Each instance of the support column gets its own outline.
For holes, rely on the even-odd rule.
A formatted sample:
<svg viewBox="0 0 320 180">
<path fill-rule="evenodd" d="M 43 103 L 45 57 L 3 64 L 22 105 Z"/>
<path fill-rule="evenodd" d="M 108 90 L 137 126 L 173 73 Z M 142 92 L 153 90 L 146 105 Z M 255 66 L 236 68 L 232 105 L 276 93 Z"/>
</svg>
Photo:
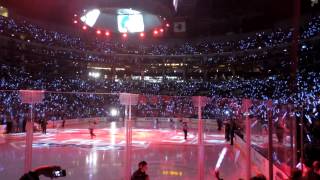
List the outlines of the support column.
<svg viewBox="0 0 320 180">
<path fill-rule="evenodd" d="M 273 155 L 272 157 L 273 151 L 273 128 L 272 111 L 272 102 L 270 101 L 267 102 L 268 118 L 268 152 L 269 168 L 269 180 L 273 180 Z"/>
<path fill-rule="evenodd" d="M 245 117 L 246 127 L 246 141 L 247 157 L 247 179 L 250 179 L 251 177 L 251 124 L 249 116 L 249 115 L 248 113 Z"/>
<path fill-rule="evenodd" d="M 19 94 L 21 102 L 25 104 L 29 104 L 30 106 L 30 119 L 27 120 L 26 127 L 26 141 L 25 154 L 24 171 L 25 173 L 29 172 L 32 168 L 32 153 L 33 133 L 33 106 L 37 103 L 42 103 L 42 102 L 44 98 L 44 91 L 34 90 L 19 90 Z"/>
<path fill-rule="evenodd" d="M 125 180 L 130 180 L 131 176 L 131 172 L 132 156 L 132 122 L 131 111 L 132 105 L 136 105 L 138 101 L 138 95 L 135 94 L 121 93 L 119 97 L 120 101 L 120 104 L 125 105 L 125 131 L 126 135 L 125 158 L 125 173 L 124 171 L 125 176 Z"/>
<path fill-rule="evenodd" d="M 131 156 L 132 148 L 132 135 L 131 118 L 131 105 L 127 105 L 127 110 L 129 111 L 128 115 L 126 119 L 126 179 L 129 180 L 131 176 L 131 168 L 132 160 Z"/>
<path fill-rule="evenodd" d="M 204 145 L 203 141 L 204 141 L 203 129 L 202 110 L 201 108 L 205 106 L 207 101 L 206 97 L 196 96 L 192 99 L 195 107 L 198 107 L 198 180 L 204 180 Z"/>
<path fill-rule="evenodd" d="M 289 106 L 289 112 L 290 128 L 290 137 L 291 153 L 290 151 L 292 158 L 291 168 L 294 168 L 297 163 L 296 153 L 297 151 L 295 140 L 296 138 L 296 127 L 295 114 L 293 110 L 291 103 Z"/>
<path fill-rule="evenodd" d="M 305 167 L 304 166 L 304 119 L 303 121 L 304 113 L 304 103 L 301 109 L 300 124 L 299 123 L 300 127 L 300 140 L 299 138 L 300 144 L 300 159 L 301 169 L 303 173 Z"/>
<path fill-rule="evenodd" d="M 33 133 L 33 106 L 31 103 L 30 108 L 30 119 L 27 121 L 26 126 L 26 140 L 25 157 L 25 167 L 24 171 L 25 173 L 29 172 L 32 168 L 32 151 Z"/>
<path fill-rule="evenodd" d="M 201 108 L 202 107 L 201 104 L 201 96 L 198 96 L 198 164 L 199 174 L 198 178 L 199 180 L 203 180 L 204 178 L 204 154 L 203 135 L 203 124 Z"/>
<path fill-rule="evenodd" d="M 250 100 L 248 99 L 244 99 L 242 102 L 243 106 L 243 110 L 245 118 L 246 130 L 246 155 L 247 153 L 246 160 L 247 167 L 246 172 L 246 179 L 250 179 L 251 177 L 251 124 L 249 116 L 249 108 L 251 104 Z"/>
<path fill-rule="evenodd" d="M 201 108 L 202 107 L 201 104 L 201 96 L 196 97 L 198 98 L 198 145 L 203 145 L 203 124 Z"/>
</svg>

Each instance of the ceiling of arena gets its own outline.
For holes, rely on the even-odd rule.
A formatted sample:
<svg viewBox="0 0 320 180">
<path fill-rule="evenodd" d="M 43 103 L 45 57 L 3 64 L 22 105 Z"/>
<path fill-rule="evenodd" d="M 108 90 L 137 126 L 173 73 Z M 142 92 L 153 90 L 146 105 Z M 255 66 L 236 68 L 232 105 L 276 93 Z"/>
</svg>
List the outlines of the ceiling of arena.
<svg viewBox="0 0 320 180">
<path fill-rule="evenodd" d="M 85 0 L 1 0 L 1 4 L 12 9 L 17 13 L 32 18 L 65 25 L 70 24 L 72 16 L 75 12 L 81 12 L 82 9 L 87 9 L 95 7 L 131 7 L 167 17 L 173 17 L 177 16 L 186 18 L 192 33 L 201 34 L 208 34 L 232 32 L 243 32 L 272 27 L 277 22 L 281 20 L 290 18 L 292 16 L 293 4 L 293 0 L 204 0 L 179 0 L 177 13 L 173 6 L 173 0 Z M 319 7 L 311 9 L 309 0 L 302 0 L 302 12 L 307 13 L 311 11 L 318 11 Z"/>
</svg>

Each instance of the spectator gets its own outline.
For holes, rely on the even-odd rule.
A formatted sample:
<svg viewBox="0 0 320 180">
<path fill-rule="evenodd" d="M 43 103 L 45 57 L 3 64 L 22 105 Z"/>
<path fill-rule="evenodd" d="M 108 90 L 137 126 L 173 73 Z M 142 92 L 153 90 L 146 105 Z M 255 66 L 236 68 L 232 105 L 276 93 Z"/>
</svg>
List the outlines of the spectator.
<svg viewBox="0 0 320 180">
<path fill-rule="evenodd" d="M 255 176 L 251 178 L 249 179 L 251 180 L 267 180 L 265 176 L 263 174 L 259 174 Z"/>
<path fill-rule="evenodd" d="M 148 170 L 147 162 L 146 161 L 143 161 L 139 162 L 138 166 L 138 170 L 137 170 L 132 174 L 131 179 L 132 180 L 149 180 L 149 177 L 147 173 L 146 175 L 146 171 Z"/>
</svg>

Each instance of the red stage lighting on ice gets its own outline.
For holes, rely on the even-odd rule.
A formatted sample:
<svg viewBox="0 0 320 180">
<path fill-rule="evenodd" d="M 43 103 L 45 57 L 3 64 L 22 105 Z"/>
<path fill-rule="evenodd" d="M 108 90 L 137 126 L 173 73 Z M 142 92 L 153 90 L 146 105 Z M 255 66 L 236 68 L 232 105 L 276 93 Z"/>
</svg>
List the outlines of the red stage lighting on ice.
<svg viewBox="0 0 320 180">
<path fill-rule="evenodd" d="M 122 37 L 126 38 L 127 37 L 127 33 L 123 33 L 122 36 Z"/>
<path fill-rule="evenodd" d="M 76 24 L 79 22 L 76 20 L 74 20 L 73 23 Z"/>
<path fill-rule="evenodd" d="M 164 29 L 161 28 L 160 31 L 162 34 L 164 31 Z"/>
<path fill-rule="evenodd" d="M 110 36 L 110 32 L 108 31 L 106 31 L 105 34 L 106 36 Z"/>
<path fill-rule="evenodd" d="M 166 27 L 170 27 L 170 24 L 168 23 L 166 23 Z"/>
<path fill-rule="evenodd" d="M 142 32 L 140 34 L 141 39 L 142 38 L 146 35 Z"/>
<path fill-rule="evenodd" d="M 97 30 L 96 33 L 96 34 L 100 35 L 101 34 L 101 30 Z"/>
<path fill-rule="evenodd" d="M 87 30 L 87 26 L 83 26 L 82 28 L 83 30 Z"/>
</svg>

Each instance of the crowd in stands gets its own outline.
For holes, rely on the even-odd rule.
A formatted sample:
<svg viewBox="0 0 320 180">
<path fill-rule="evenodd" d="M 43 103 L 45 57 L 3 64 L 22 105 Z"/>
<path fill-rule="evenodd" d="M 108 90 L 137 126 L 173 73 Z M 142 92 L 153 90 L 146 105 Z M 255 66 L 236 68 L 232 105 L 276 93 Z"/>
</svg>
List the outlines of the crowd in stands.
<svg viewBox="0 0 320 180">
<path fill-rule="evenodd" d="M 119 83 L 114 81 L 94 82 L 77 75 L 71 78 L 67 78 L 63 76 L 51 77 L 43 71 L 36 74 L 28 72 L 24 66 L 15 66 L 2 64 L 1 69 L 0 89 L 5 90 L 30 89 L 43 89 L 51 91 L 90 92 L 98 91 L 111 93 L 132 92 L 147 95 L 162 95 L 164 90 L 174 90 L 174 96 L 193 96 L 205 91 L 204 95 L 212 97 L 212 102 L 208 103 L 204 111 L 204 116 L 208 118 L 221 114 L 228 107 L 218 108 L 216 100 L 220 98 L 237 99 L 239 104 L 241 98 L 246 98 L 266 100 L 273 99 L 275 104 L 294 104 L 296 108 L 303 104 L 305 110 L 305 118 L 311 127 L 314 120 L 319 119 L 319 72 L 299 72 L 297 77 L 298 93 L 291 95 L 289 88 L 289 79 L 276 74 L 261 78 L 253 78 L 247 79 L 239 77 L 228 78 L 221 81 L 190 80 L 181 83 L 175 82 L 152 83 L 124 80 Z M 122 42 L 109 41 L 98 39 L 90 40 L 64 33 L 48 30 L 24 20 L 19 20 L 0 16 L 0 36 L 8 37 L 12 40 L 20 40 L 29 43 L 22 45 L 15 43 L 14 46 L 28 58 L 29 54 L 37 54 L 36 58 L 50 57 L 64 59 L 81 60 L 104 61 L 105 57 L 99 53 L 126 53 L 160 55 L 186 55 L 220 53 L 234 51 L 278 47 L 283 47 L 282 53 L 286 55 L 286 46 L 281 46 L 292 41 L 292 29 L 285 30 L 280 28 L 272 31 L 260 32 L 241 40 L 219 42 L 207 40 L 201 40 L 186 42 L 177 45 L 164 42 L 160 43 L 136 46 L 131 46 Z M 106 97 L 84 94 L 77 94 L 69 100 L 64 94 L 47 95 L 45 100 L 46 114 L 51 109 L 52 113 L 65 111 L 67 117 L 84 117 L 93 114 L 105 115 L 107 111 L 104 106 Z M 192 103 L 190 99 L 173 97 L 168 100 L 157 99 L 147 101 L 138 105 L 138 112 L 142 112 L 145 117 L 157 114 L 164 116 L 176 116 L 180 114 L 187 114 L 193 116 Z M 230 62 L 249 61 L 259 60 L 265 58 L 270 60 L 279 54 L 269 54 L 268 50 L 261 52 L 253 52 L 236 56 L 221 56 L 213 61 L 208 60 L 208 65 L 217 63 L 217 59 Z M 317 37 L 320 31 L 320 16 L 314 16 L 306 21 L 301 30 L 301 40 Z M 8 108 L 18 102 L 17 94 L 9 96 L 4 92 L 2 95 L 3 109 L 12 116 L 20 113 L 13 113 L 14 108 Z M 312 49 L 312 45 L 305 43 L 300 46 L 302 52 Z M 110 101 L 112 106 L 119 106 L 119 102 L 114 96 Z M 91 105 L 91 109 L 86 108 L 91 101 L 97 105 Z M 54 66 L 49 60 L 45 66 Z M 98 53 L 89 54 L 90 51 Z M 61 107 L 64 105 L 68 104 L 68 107 Z"/>
<path fill-rule="evenodd" d="M 41 27 L 23 20 L 19 20 L 6 17 L 0 16 L 0 35 L 7 36 L 29 42 L 33 42 L 43 44 L 47 46 L 65 48 L 83 51 L 92 51 L 106 53 L 142 54 L 157 55 L 184 55 L 207 54 L 238 51 L 276 47 L 283 44 L 291 43 L 292 39 L 292 29 L 286 29 L 278 28 L 274 30 L 258 32 L 243 39 L 230 41 L 196 40 L 176 43 L 165 43 L 164 41 L 153 44 L 147 44 L 131 45 L 124 42 L 109 40 L 100 37 L 90 39 L 71 35 L 65 33 L 47 30 Z M 320 16 L 314 16 L 308 19 L 306 25 L 302 26 L 301 33 L 301 40 L 313 38 L 318 35 L 320 31 Z"/>
<path fill-rule="evenodd" d="M 301 117 L 300 106 L 303 106 L 303 115 L 306 121 L 306 127 L 310 133 L 308 137 L 308 141 L 319 141 L 320 138 L 317 124 L 319 119 L 320 105 L 320 100 L 319 96 L 320 90 L 320 72 L 309 72 L 303 75 L 298 74 L 298 93 L 291 97 L 288 86 L 288 80 L 284 80 L 275 75 L 262 79 L 245 79 L 236 77 L 226 80 L 207 81 L 193 80 L 182 82 L 173 82 L 153 83 L 142 81 L 124 80 L 120 80 L 120 82 L 110 81 L 97 82 L 86 78 L 75 77 L 71 78 L 63 77 L 46 77 L 44 73 L 39 73 L 38 76 L 33 76 L 23 67 L 14 67 L 2 64 L 1 68 L 0 90 L 6 90 L 1 92 L 0 96 L 1 104 L 1 118 L 3 122 L 7 119 L 18 119 L 20 112 L 28 112 L 25 108 L 21 108 L 18 92 L 7 90 L 29 89 L 42 89 L 47 90 L 43 105 L 37 105 L 35 111 L 37 116 L 41 117 L 44 116 L 50 119 L 60 119 L 64 116 L 70 118 L 76 118 L 96 116 L 106 116 L 111 107 L 120 107 L 120 103 L 118 99 L 118 93 L 125 92 L 129 92 L 141 94 L 136 110 L 137 116 L 172 117 L 196 117 L 196 110 L 193 105 L 191 96 L 202 94 L 210 97 L 210 101 L 203 111 L 204 118 L 223 118 L 225 112 L 228 108 L 232 112 L 236 112 L 241 106 L 241 100 L 244 98 L 257 99 L 252 109 L 252 114 L 260 114 L 266 111 L 266 103 L 268 99 L 273 99 L 274 112 L 276 115 L 282 105 L 293 104 L 293 108 L 298 109 L 297 117 Z M 170 96 L 162 95 L 162 89 L 174 89 L 175 96 Z M 105 94 L 91 94 L 87 92 L 108 92 Z M 71 92 L 69 95 L 63 92 Z"/>
</svg>

